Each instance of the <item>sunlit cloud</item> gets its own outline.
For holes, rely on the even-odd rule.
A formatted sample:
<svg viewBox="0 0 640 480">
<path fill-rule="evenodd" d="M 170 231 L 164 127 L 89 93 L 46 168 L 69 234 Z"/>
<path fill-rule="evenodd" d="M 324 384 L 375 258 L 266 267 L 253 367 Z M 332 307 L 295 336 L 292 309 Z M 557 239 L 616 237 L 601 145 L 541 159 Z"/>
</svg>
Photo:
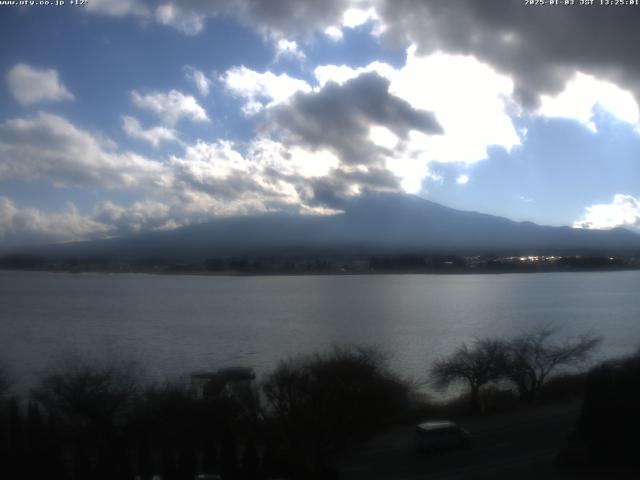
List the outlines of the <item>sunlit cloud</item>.
<svg viewBox="0 0 640 480">
<path fill-rule="evenodd" d="M 578 72 L 566 85 L 564 90 L 555 96 L 543 95 L 537 114 L 548 117 L 558 117 L 576 120 L 592 130 L 597 130 L 593 121 L 593 108 L 598 105 L 620 120 L 633 125 L 638 125 L 640 119 L 638 105 L 632 93 L 610 82 L 599 80 L 593 76 Z"/>
<path fill-rule="evenodd" d="M 273 106 L 283 102 L 298 92 L 311 92 L 311 87 L 305 81 L 291 77 L 285 73 L 277 75 L 269 71 L 261 73 L 242 66 L 232 68 L 222 75 L 221 80 L 226 88 L 234 95 L 241 98 L 245 101 L 242 110 L 247 115 L 252 115 L 257 113 L 267 106 Z"/>
<path fill-rule="evenodd" d="M 640 200 L 630 195 L 622 194 L 616 194 L 611 203 L 605 204 L 597 204 L 586 207 L 586 211 L 583 217 L 573 223 L 574 228 L 599 229 L 609 229 L 619 227 L 623 227 L 640 233 Z"/>
<path fill-rule="evenodd" d="M 167 92 L 160 92 L 156 91 L 147 93 L 141 93 L 135 90 L 131 94 L 133 103 L 139 108 L 148 110 L 154 113 L 167 124 L 172 126 L 182 119 L 187 119 L 196 122 L 203 122 L 209 120 L 206 112 L 193 96 L 184 94 L 180 91 L 174 90 Z"/>
</svg>

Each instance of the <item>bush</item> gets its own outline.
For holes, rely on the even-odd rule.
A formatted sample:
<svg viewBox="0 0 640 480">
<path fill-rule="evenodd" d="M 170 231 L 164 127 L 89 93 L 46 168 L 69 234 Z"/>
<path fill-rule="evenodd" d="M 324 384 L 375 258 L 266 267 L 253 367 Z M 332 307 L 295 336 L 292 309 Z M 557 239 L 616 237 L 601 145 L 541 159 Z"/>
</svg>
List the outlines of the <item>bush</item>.
<svg viewBox="0 0 640 480">
<path fill-rule="evenodd" d="M 352 437 L 370 434 L 405 412 L 409 402 L 410 386 L 387 368 L 386 358 L 380 351 L 370 348 L 336 348 L 327 353 L 308 356 L 282 362 L 264 381 L 263 390 L 267 403 L 269 414 L 274 417 L 298 470 L 318 468 L 330 454 L 340 451 Z"/>
<path fill-rule="evenodd" d="M 626 359 L 605 363 L 591 370 L 588 374 L 584 401 L 579 426 L 579 435 L 586 442 L 588 458 L 596 463 L 618 466 L 640 466 L 640 459 L 637 454 L 637 436 L 640 429 L 640 416 L 636 413 L 640 400 L 640 353 Z"/>
</svg>

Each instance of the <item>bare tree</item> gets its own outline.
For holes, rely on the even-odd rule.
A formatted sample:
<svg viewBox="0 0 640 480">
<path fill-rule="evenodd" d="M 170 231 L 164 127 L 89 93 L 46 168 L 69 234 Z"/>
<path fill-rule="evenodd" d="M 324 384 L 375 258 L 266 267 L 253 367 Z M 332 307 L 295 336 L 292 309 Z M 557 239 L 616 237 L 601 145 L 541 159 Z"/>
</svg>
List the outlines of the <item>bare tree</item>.
<svg viewBox="0 0 640 480">
<path fill-rule="evenodd" d="M 507 343 L 499 339 L 481 339 L 475 341 L 470 347 L 463 343 L 451 356 L 436 361 L 430 370 L 430 377 L 433 384 L 440 389 L 445 389 L 456 383 L 463 383 L 467 385 L 471 394 L 471 407 L 476 411 L 480 409 L 479 398 L 480 387 L 501 378 L 504 374 L 507 357 L 508 347 Z"/>
<path fill-rule="evenodd" d="M 555 334 L 560 330 L 556 327 L 545 325 L 512 339 L 509 343 L 506 377 L 515 383 L 521 397 L 528 402 L 533 402 L 537 397 L 538 393 L 551 374 L 560 367 L 578 367 L 582 365 L 589 359 L 592 352 L 601 343 L 601 338 L 590 334 L 584 334 L 576 338 L 559 341 L 554 341 Z"/>
<path fill-rule="evenodd" d="M 68 357 L 61 362 L 50 372 L 42 376 L 40 383 L 31 393 L 33 398 L 49 410 L 74 426 L 84 428 L 95 428 L 104 433 L 110 433 L 138 393 L 140 385 L 140 377 L 138 367 L 132 362 L 93 362 L 74 357 Z"/>
</svg>

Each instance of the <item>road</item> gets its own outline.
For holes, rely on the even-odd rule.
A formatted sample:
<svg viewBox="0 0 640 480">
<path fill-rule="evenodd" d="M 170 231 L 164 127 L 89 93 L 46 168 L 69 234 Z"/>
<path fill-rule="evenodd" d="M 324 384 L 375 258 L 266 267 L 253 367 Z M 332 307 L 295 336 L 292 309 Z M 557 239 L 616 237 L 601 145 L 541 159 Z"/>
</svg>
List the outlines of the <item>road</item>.
<svg viewBox="0 0 640 480">
<path fill-rule="evenodd" d="M 435 454 L 426 454 L 415 451 L 413 444 L 413 426 L 403 426 L 378 437 L 342 459 L 339 478 L 349 480 L 372 480 L 381 479 L 413 480 L 496 479 L 503 478 L 532 479 L 579 478 L 559 469 L 555 464 L 554 459 L 577 423 L 579 412 L 579 402 L 538 408 L 528 411 L 467 420 L 458 422 L 473 435 L 473 444 L 469 448 Z"/>
</svg>

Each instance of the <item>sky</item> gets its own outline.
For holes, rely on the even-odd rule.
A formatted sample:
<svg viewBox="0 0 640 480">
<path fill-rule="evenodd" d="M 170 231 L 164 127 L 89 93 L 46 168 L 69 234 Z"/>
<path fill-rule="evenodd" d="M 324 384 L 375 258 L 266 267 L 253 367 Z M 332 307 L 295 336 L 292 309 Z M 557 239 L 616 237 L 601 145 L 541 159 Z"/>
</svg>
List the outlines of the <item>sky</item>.
<svg viewBox="0 0 640 480">
<path fill-rule="evenodd" d="M 544 224 L 603 229 L 623 227 L 640 233 L 640 56 L 640 5 L 621 5 L 562 0 L 553 5 L 517 0 L 210 0 L 157 1 L 147 0 L 95 0 L 59 3 L 20 5 L 0 1 L 0 240 L 0 246 L 84 240 L 171 229 L 220 217 L 276 212 L 322 215 L 338 214 L 346 200 L 375 192 L 410 193 L 447 206 Z"/>
</svg>

